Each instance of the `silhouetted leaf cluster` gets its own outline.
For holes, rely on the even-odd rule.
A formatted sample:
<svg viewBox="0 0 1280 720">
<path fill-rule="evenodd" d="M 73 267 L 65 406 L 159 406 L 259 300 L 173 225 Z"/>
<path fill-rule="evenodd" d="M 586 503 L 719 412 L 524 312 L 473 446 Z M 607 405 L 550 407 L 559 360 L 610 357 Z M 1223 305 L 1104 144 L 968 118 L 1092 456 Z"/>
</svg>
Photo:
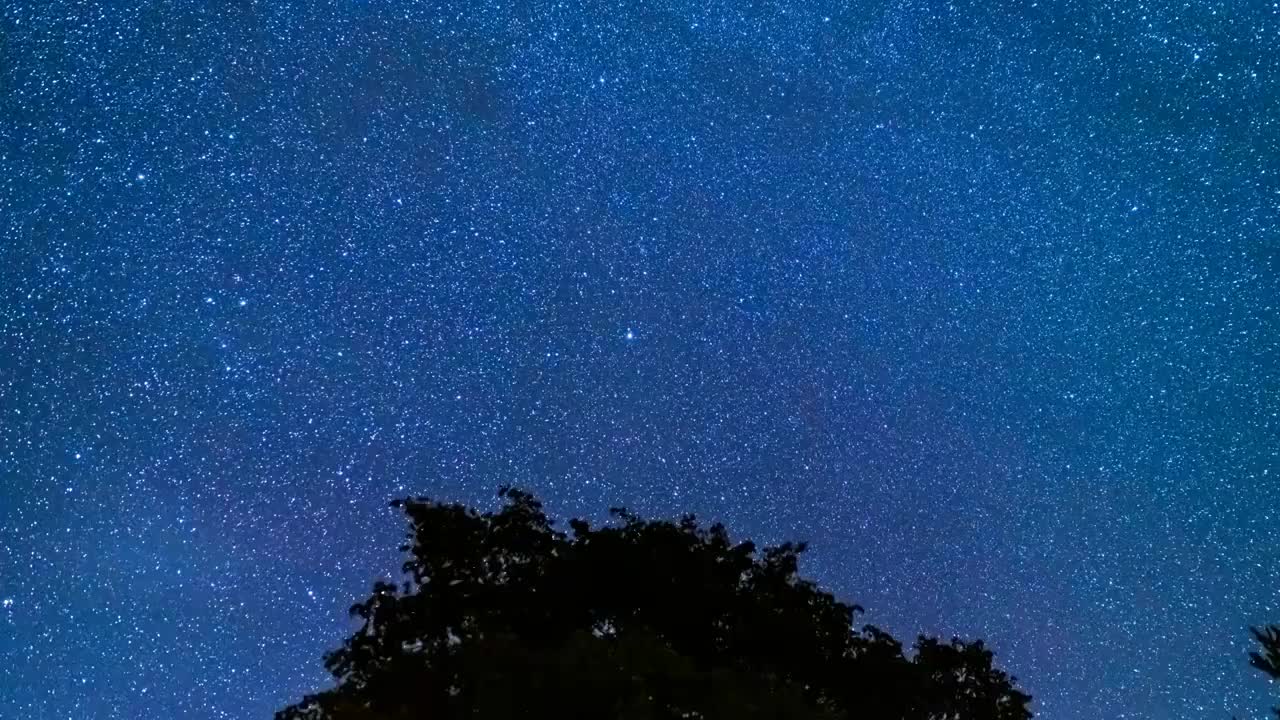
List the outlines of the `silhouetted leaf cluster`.
<svg viewBox="0 0 1280 720">
<path fill-rule="evenodd" d="M 1252 633 L 1261 646 L 1262 652 L 1250 652 L 1250 664 L 1267 674 L 1273 680 L 1280 680 L 1280 626 L 1272 625 L 1264 628 L 1253 628 Z M 1280 707 L 1275 707 L 1274 712 L 1280 718 Z"/>
<path fill-rule="evenodd" d="M 858 607 L 844 604 L 797 574 L 803 543 L 759 549 L 750 542 L 733 543 L 722 526 L 701 527 L 691 515 L 677 522 L 647 521 L 623 510 L 613 510 L 617 523 L 597 529 L 575 519 L 568 534 L 555 531 L 534 496 L 504 487 L 505 506 L 490 514 L 420 498 L 397 502 L 411 522 L 403 584 L 377 583 L 370 598 L 351 609 L 363 626 L 325 661 L 337 685 L 278 713 L 277 720 L 398 720 L 412 718 L 502 718 L 525 717 L 651 719 L 718 718 L 1026 720 L 1030 697 L 1015 689 L 1015 680 L 993 666 L 993 655 L 983 644 L 920 638 L 909 658 L 898 641 L 874 627 L 854 628 Z"/>
</svg>

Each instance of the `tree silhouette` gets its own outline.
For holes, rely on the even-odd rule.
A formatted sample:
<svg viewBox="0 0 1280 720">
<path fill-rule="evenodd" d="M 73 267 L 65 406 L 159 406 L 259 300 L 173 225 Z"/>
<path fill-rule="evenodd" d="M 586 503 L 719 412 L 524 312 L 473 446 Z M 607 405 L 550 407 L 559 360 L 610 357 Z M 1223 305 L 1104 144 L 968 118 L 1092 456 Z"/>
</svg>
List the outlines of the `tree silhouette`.
<svg viewBox="0 0 1280 720">
<path fill-rule="evenodd" d="M 688 718 L 1026 720 L 1030 697 L 1015 688 L 1015 680 L 993 666 L 993 654 L 981 644 L 920 637 L 910 658 L 892 636 L 871 626 L 855 629 L 854 618 L 862 609 L 842 603 L 797 574 L 803 543 L 760 549 L 750 542 L 733 543 L 722 526 L 701 527 L 691 515 L 674 522 L 644 520 L 624 510 L 612 510 L 617 523 L 597 528 L 573 519 L 568 534 L 556 531 L 533 495 L 504 487 L 500 511 L 481 514 L 463 507 L 419 498 L 395 502 L 411 520 L 402 583 L 377 582 L 371 597 L 351 609 L 363 625 L 325 660 L 337 684 L 279 712 L 276 720 L 374 720 L 531 717 L 649 719 Z"/>
<path fill-rule="evenodd" d="M 1280 680 L 1280 625 L 1271 625 L 1264 628 L 1252 628 L 1251 631 L 1255 638 L 1261 646 L 1262 652 L 1250 652 L 1250 664 L 1267 674 L 1271 680 Z M 1273 709 L 1277 716 L 1280 717 L 1280 706 Z"/>
</svg>

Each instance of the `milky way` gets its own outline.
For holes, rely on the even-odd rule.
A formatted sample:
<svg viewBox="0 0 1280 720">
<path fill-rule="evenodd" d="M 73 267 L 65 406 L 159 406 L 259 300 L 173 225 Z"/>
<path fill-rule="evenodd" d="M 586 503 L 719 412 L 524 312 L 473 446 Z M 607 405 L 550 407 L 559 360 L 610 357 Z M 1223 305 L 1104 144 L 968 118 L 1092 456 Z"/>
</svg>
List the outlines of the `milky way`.
<svg viewBox="0 0 1280 720">
<path fill-rule="evenodd" d="M 394 569 L 401 524 L 387 501 L 411 493 L 489 505 L 504 482 L 536 491 L 554 514 L 598 517 L 611 504 L 658 516 L 693 511 L 761 541 L 810 540 L 806 572 L 894 632 L 986 637 L 1049 720 L 1262 717 L 1270 700 L 1245 658 L 1248 625 L 1280 620 L 1280 9 L 1266 2 L 1014 2 L 268 3 L 6 2 L 0 29 L 0 691 L 0 717 L 259 719 L 327 682 L 320 658 L 350 630 L 344 610 Z"/>
</svg>

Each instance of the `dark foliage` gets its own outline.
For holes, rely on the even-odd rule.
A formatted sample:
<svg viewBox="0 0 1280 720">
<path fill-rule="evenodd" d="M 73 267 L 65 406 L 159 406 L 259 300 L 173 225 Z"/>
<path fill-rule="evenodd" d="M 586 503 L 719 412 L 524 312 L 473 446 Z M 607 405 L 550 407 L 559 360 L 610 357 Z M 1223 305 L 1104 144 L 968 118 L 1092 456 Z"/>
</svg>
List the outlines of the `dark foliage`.
<svg viewBox="0 0 1280 720">
<path fill-rule="evenodd" d="M 338 684 L 278 713 L 277 720 L 330 720 L 529 717 L 649 719 L 688 718 L 1026 720 L 1030 698 L 1015 688 L 1015 680 L 993 666 L 993 654 L 981 644 L 920 638 L 910 659 L 896 640 L 874 627 L 854 628 L 858 608 L 842 603 L 796 574 L 802 543 L 758 550 L 751 542 L 732 543 L 723 526 L 700 527 L 691 516 L 672 522 L 645 521 L 625 511 L 613 510 L 618 523 L 598 529 L 574 519 L 569 535 L 554 530 L 537 500 L 524 492 L 503 489 L 504 508 L 484 514 L 420 498 L 397 502 L 412 522 L 402 585 L 378 583 L 371 597 L 351 609 L 363 626 L 325 661 Z"/>
<path fill-rule="evenodd" d="M 1280 680 L 1280 625 L 1272 625 L 1264 628 L 1253 628 L 1252 633 L 1261 646 L 1262 652 L 1250 652 L 1250 664 L 1267 674 L 1273 680 Z M 1273 710 L 1280 718 L 1280 706 Z"/>
</svg>

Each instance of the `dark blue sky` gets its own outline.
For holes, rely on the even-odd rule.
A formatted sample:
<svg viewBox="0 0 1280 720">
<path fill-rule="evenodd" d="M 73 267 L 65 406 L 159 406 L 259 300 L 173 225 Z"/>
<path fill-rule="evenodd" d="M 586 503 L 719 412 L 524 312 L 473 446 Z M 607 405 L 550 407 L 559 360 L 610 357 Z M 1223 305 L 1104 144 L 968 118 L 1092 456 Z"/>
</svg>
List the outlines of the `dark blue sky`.
<svg viewBox="0 0 1280 720">
<path fill-rule="evenodd" d="M 1049 720 L 1263 717 L 1270 699 L 1245 662 L 1248 625 L 1280 620 L 1280 10 L 1267 2 L 1023 2 L 267 3 L 6 2 L 0 32 L 0 678 L 0 717 L 259 719 L 325 682 L 320 656 L 347 632 L 344 610 L 394 567 L 399 521 L 386 502 L 408 492 L 488 504 L 502 482 L 544 495 L 554 513 L 596 516 L 612 504 L 663 516 L 691 509 L 762 541 L 811 540 L 807 572 L 894 632 L 986 637 Z"/>
</svg>

